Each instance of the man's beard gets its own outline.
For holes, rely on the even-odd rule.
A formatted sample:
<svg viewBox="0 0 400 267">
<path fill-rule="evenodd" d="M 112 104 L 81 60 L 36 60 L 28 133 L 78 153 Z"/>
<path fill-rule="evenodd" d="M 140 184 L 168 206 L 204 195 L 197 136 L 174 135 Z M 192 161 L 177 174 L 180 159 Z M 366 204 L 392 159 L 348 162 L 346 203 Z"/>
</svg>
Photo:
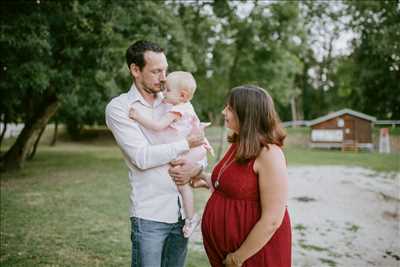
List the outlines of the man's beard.
<svg viewBox="0 0 400 267">
<path fill-rule="evenodd" d="M 164 91 L 164 84 L 162 83 L 160 83 L 160 90 L 155 90 L 147 86 L 143 83 L 142 86 L 143 90 L 148 93 L 151 94 L 153 94 L 155 96 L 160 92 Z"/>
</svg>

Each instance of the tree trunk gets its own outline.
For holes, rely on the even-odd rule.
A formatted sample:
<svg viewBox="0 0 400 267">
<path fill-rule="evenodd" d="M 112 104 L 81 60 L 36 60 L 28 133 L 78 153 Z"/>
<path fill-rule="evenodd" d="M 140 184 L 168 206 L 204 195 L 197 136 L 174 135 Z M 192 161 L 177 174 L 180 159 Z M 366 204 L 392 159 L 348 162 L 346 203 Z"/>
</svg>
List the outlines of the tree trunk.
<svg viewBox="0 0 400 267">
<path fill-rule="evenodd" d="M 208 121 L 215 125 L 214 122 L 215 124 L 213 113 L 212 112 L 208 112 L 207 114 L 208 118 Z"/>
<path fill-rule="evenodd" d="M 5 135 L 7 128 L 8 118 L 7 114 L 4 114 L 4 115 L 3 119 L 4 118 L 3 122 L 4 126 L 1 133 L 0 140 L 0 155 L 1 153 L 1 145 Z"/>
<path fill-rule="evenodd" d="M 34 157 L 36 153 L 37 147 L 44 131 L 46 128 L 47 124 L 43 126 L 34 144 L 31 152 L 27 158 L 28 160 L 32 160 Z"/>
<path fill-rule="evenodd" d="M 50 146 L 55 146 L 57 141 L 58 129 L 58 120 L 56 117 L 55 122 L 54 131 L 52 140 L 50 144 Z"/>
<path fill-rule="evenodd" d="M 296 101 L 294 95 L 291 99 L 290 104 L 291 102 L 291 107 L 292 119 L 293 123 L 292 127 L 295 128 L 297 127 L 296 123 L 295 123 L 298 119 L 297 118 Z"/>
<path fill-rule="evenodd" d="M 3 166 L 4 170 L 9 170 L 18 169 L 22 168 L 27 157 L 39 135 L 42 129 L 48 122 L 50 118 L 54 115 L 58 108 L 60 103 L 54 94 L 45 98 L 43 102 L 39 107 L 32 117 L 25 122 L 25 126 L 15 142 L 12 147 L 8 150 L 3 159 Z"/>
<path fill-rule="evenodd" d="M 218 143 L 218 148 L 216 156 L 216 161 L 218 161 L 221 159 L 223 151 L 224 151 L 224 146 L 226 138 L 227 133 L 227 129 L 224 124 L 224 118 L 223 116 L 219 116 L 219 123 L 217 123 L 221 126 L 221 130 Z"/>
</svg>

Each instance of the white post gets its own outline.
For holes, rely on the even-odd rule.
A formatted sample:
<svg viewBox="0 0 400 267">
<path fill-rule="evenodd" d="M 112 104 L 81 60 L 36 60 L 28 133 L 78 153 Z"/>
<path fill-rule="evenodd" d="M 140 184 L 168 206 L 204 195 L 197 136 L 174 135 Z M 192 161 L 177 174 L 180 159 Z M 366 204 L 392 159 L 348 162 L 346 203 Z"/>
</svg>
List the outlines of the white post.
<svg viewBox="0 0 400 267">
<path fill-rule="evenodd" d="M 379 153 L 390 153 L 390 141 L 389 132 L 389 128 L 381 128 L 380 130 L 379 147 Z"/>
</svg>

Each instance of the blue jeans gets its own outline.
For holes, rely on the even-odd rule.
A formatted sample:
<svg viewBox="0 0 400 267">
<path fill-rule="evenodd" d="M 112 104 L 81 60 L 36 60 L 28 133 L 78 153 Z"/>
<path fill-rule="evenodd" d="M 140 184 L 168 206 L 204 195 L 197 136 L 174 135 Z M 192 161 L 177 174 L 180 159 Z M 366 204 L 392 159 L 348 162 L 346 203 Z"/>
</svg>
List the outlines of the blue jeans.
<svg viewBox="0 0 400 267">
<path fill-rule="evenodd" d="M 185 221 L 180 219 L 178 223 L 165 223 L 147 220 L 135 217 L 131 217 L 131 230 L 132 252 L 132 267 L 184 267 L 187 251 L 188 239 L 184 238 L 182 232 L 182 228 Z"/>
</svg>

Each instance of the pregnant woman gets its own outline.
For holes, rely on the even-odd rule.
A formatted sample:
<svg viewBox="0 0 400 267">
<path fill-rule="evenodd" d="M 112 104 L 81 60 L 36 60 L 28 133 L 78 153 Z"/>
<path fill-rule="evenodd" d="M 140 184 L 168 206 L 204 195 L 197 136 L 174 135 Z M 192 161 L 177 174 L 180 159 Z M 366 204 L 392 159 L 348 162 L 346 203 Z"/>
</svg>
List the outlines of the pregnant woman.
<svg viewBox="0 0 400 267">
<path fill-rule="evenodd" d="M 232 89 L 223 112 L 226 126 L 233 132 L 227 139 L 231 144 L 223 159 L 214 168 L 212 174 L 201 173 L 199 177 L 204 180 L 211 180 L 214 190 L 205 208 L 202 221 L 202 230 L 204 246 L 211 265 L 215 267 L 231 266 L 262 267 L 291 267 L 291 226 L 287 207 L 288 181 L 285 157 L 281 149 L 285 135 L 276 113 L 272 99 L 264 89 L 255 86 L 247 85 Z"/>
</svg>

